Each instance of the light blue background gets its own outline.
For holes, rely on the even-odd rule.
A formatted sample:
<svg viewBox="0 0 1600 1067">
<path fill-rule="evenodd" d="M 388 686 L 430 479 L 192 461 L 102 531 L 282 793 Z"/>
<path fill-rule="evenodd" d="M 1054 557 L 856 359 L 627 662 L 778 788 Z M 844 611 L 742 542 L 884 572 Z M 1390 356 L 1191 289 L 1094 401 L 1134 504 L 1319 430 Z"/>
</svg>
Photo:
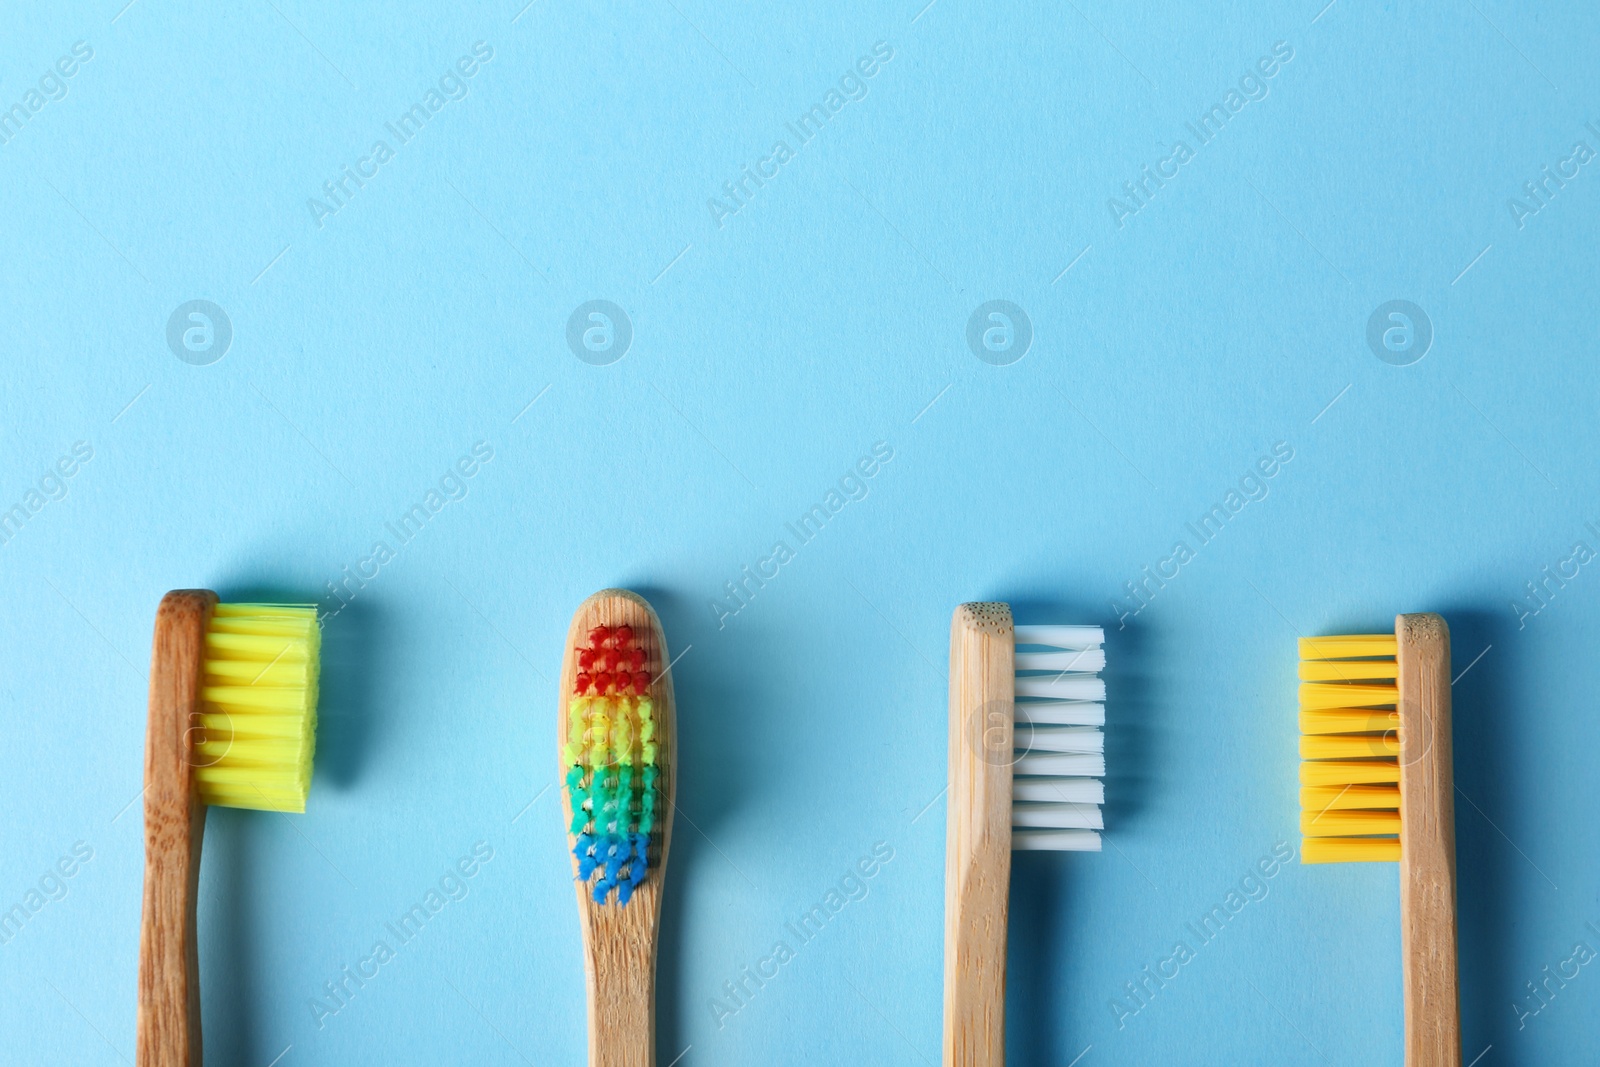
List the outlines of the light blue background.
<svg viewBox="0 0 1600 1067">
<path fill-rule="evenodd" d="M 1584 566 L 1532 616 L 1512 606 L 1581 540 L 1599 549 L 1594 288 L 1600 163 L 1591 163 L 1520 229 L 1506 202 L 1600 125 L 1599 18 L 1586 4 L 1235 4 L 815 4 L 737 10 L 696 0 L 590 6 L 552 0 L 385 7 L 254 0 L 225 10 L 162 0 L 11 9 L 0 37 L 0 106 L 18 102 L 77 40 L 94 56 L 0 151 L 4 509 L 79 440 L 94 456 L 1 550 L 1 907 L 11 907 L 78 841 L 94 855 L 0 952 L 0 1063 L 109 1065 L 132 1060 L 142 861 L 139 795 L 151 617 L 169 587 L 335 602 L 327 590 L 479 440 L 495 455 L 328 626 L 317 779 L 304 817 L 214 810 L 208 824 L 201 904 L 205 1036 L 211 1064 L 582 1063 L 586 1053 L 579 939 L 555 791 L 554 682 L 569 614 L 590 591 L 621 583 L 653 599 L 676 652 L 682 771 L 659 974 L 659 1063 L 937 1063 L 940 1043 L 947 619 L 963 599 L 1010 599 L 1023 619 L 1109 626 L 1108 850 L 1015 863 L 1008 1032 L 1013 1063 L 1398 1064 L 1402 1034 L 1395 866 L 1287 867 L 1135 1015 L 1109 1005 L 1281 841 L 1296 846 L 1295 635 L 1384 629 L 1397 611 L 1441 610 L 1455 635 L 1457 797 L 1464 1053 L 1484 1067 L 1576 1061 L 1596 1047 L 1600 968 L 1587 966 L 1536 1015 L 1526 985 L 1600 937 L 1594 732 L 1600 567 Z M 310 1002 L 480 840 L 495 857 L 345 1008 L 319 1020 Z M 1106 205 L 1281 40 L 1294 58 L 1121 229 Z M 494 57 L 320 229 L 306 205 L 479 40 Z M 740 211 L 716 224 L 707 205 L 880 40 L 894 56 Z M 719 1020 L 710 1004 L 878 841 L 895 856 L 740 1012 Z M 1294 459 L 1121 630 L 1115 601 L 1280 440 Z M 710 605 L 878 441 L 894 458 L 733 617 Z M 1023 306 L 1036 334 L 1020 363 L 993 368 L 966 347 L 967 316 L 990 298 Z M 591 298 L 621 304 L 636 332 L 621 362 L 594 368 L 567 349 L 566 318 Z M 1419 303 L 1436 332 L 1425 359 L 1396 368 L 1367 348 L 1367 316 L 1391 298 Z M 219 303 L 235 333 L 222 360 L 194 367 L 167 349 L 167 317 L 191 298 Z"/>
</svg>

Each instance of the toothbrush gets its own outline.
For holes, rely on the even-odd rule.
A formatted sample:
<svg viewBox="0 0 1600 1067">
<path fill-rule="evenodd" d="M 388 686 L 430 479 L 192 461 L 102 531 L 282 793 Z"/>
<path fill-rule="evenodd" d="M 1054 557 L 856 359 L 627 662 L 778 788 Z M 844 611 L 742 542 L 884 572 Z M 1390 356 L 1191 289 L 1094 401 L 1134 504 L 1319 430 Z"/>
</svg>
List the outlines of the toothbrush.
<svg viewBox="0 0 1600 1067">
<path fill-rule="evenodd" d="M 674 705 L 663 629 L 646 600 L 626 590 L 608 589 L 590 596 L 577 610 L 570 627 L 560 683 L 559 732 L 564 802 L 584 947 L 590 1067 L 649 1067 L 655 1063 L 654 987 L 662 882 L 672 826 L 676 745 Z"/>
<path fill-rule="evenodd" d="M 215 805 L 301 812 L 309 789 L 315 728 L 320 636 L 314 607 L 219 603 L 216 594 L 202 589 L 168 592 L 158 608 L 154 630 L 145 763 L 145 872 L 141 930 L 136 1054 L 139 1067 L 200 1067 L 202 1062 L 196 898 L 206 806 Z"/>
<path fill-rule="evenodd" d="M 967 603 L 956 609 L 952 621 L 950 661 L 943 1064 L 947 1067 L 1001 1067 L 1004 1063 L 1004 1016 L 1008 893 L 1011 850 L 1099 851 L 1101 846 L 1104 762 L 1103 737 L 1105 686 L 1097 672 L 1104 668 L 1103 631 L 1095 626 L 1013 626 L 1009 604 Z"/>
<path fill-rule="evenodd" d="M 1299 697 L 1302 863 L 1399 861 L 1406 1064 L 1410 1067 L 1436 1067 L 1461 1063 L 1457 964 L 1449 631 L 1438 614 L 1397 615 L 1394 634 L 1300 639 Z"/>
</svg>

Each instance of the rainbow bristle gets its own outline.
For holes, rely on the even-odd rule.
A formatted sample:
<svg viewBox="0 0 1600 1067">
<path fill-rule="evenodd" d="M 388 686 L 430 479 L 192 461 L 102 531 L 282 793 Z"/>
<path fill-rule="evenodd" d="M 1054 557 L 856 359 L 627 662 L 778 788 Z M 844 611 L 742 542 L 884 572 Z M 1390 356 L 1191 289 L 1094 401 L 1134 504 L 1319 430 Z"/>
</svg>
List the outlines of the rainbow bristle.
<svg viewBox="0 0 1600 1067">
<path fill-rule="evenodd" d="M 190 756 L 197 793 L 204 804 L 303 813 L 310 784 L 315 737 L 321 635 L 314 605 L 217 604 L 205 637 L 199 721 L 190 732 Z"/>
<path fill-rule="evenodd" d="M 1399 727 L 1397 673 L 1397 639 L 1392 635 L 1364 635 L 1300 639 L 1299 701 L 1302 863 L 1396 861 L 1400 856 Z"/>
<path fill-rule="evenodd" d="M 564 778 L 572 817 L 570 827 L 579 882 L 595 878 L 590 892 L 595 903 L 604 903 L 614 891 L 618 904 L 626 904 L 646 876 L 657 804 L 658 755 L 648 656 L 629 626 L 598 627 L 590 632 L 588 646 L 574 649 L 578 671 L 568 709 L 568 731 L 562 754 L 568 769 Z"/>
</svg>

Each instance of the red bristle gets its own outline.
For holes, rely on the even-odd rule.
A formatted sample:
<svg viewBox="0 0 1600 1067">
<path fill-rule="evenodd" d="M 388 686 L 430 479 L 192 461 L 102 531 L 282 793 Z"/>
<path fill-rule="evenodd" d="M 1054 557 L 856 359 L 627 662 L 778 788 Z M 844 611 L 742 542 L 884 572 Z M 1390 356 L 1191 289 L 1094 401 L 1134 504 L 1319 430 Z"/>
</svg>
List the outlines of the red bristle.
<svg viewBox="0 0 1600 1067">
<path fill-rule="evenodd" d="M 597 695 L 641 695 L 647 692 L 652 680 L 651 674 L 643 669 L 647 659 L 645 649 L 634 645 L 635 633 L 630 625 L 615 626 L 594 626 L 588 634 L 590 646 L 576 649 L 578 666 L 581 672 L 577 677 L 575 689 L 580 695 L 592 692 Z"/>
</svg>

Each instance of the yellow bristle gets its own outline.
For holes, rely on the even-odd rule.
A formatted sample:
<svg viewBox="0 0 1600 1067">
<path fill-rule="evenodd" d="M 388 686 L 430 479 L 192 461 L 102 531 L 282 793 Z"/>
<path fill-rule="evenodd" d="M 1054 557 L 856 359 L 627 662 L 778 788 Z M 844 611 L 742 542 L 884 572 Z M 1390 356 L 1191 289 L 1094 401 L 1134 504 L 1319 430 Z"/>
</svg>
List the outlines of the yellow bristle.
<svg viewBox="0 0 1600 1067">
<path fill-rule="evenodd" d="M 1376 734 L 1348 736 L 1316 735 L 1305 735 L 1300 738 L 1299 751 L 1302 760 L 1329 760 L 1397 757 L 1399 753 L 1399 742 L 1394 733 L 1384 735 Z"/>
<path fill-rule="evenodd" d="M 1299 700 L 1301 709 L 1316 710 L 1340 708 L 1363 708 L 1396 704 L 1398 697 L 1397 686 L 1347 683 L 1325 683 L 1305 682 L 1299 686 Z"/>
<path fill-rule="evenodd" d="M 1398 811 L 1302 811 L 1300 819 L 1301 831 L 1305 837 L 1337 837 L 1367 835 L 1398 835 L 1400 828 L 1400 816 Z"/>
<path fill-rule="evenodd" d="M 1391 635 L 1359 635 L 1300 639 L 1299 702 L 1302 863 L 1398 860 L 1399 852 L 1399 749 L 1397 640 Z"/>
<path fill-rule="evenodd" d="M 1398 838 L 1305 838 L 1302 843 L 1301 863 L 1362 862 L 1394 862 L 1400 859 L 1400 844 Z"/>
<path fill-rule="evenodd" d="M 1397 641 L 1393 634 L 1328 636 L 1312 638 L 1300 638 L 1299 643 L 1299 655 L 1302 660 L 1321 660 L 1349 658 L 1396 657 L 1398 648 Z"/>
<path fill-rule="evenodd" d="M 1300 781 L 1303 786 L 1337 786 L 1363 784 L 1397 784 L 1399 780 L 1399 763 L 1392 761 L 1352 761 L 1303 761 L 1300 766 Z"/>
<path fill-rule="evenodd" d="M 1303 811 L 1314 813 L 1329 810 L 1366 809 L 1383 810 L 1399 810 L 1399 792 L 1397 787 L 1384 785 L 1346 785 L 1342 786 L 1305 786 L 1300 791 L 1300 804 Z"/>
<path fill-rule="evenodd" d="M 1298 677 L 1302 681 L 1330 681 L 1351 682 L 1393 679 L 1397 678 L 1397 661 L 1388 660 L 1303 661 L 1299 665 Z"/>
<path fill-rule="evenodd" d="M 1302 734 L 1340 734 L 1385 732 L 1398 729 L 1399 717 L 1397 712 L 1378 709 L 1338 709 L 1302 710 L 1299 714 L 1299 727 Z"/>
<path fill-rule="evenodd" d="M 303 812 L 312 774 L 321 635 L 314 605 L 218 604 L 208 629 L 201 692 L 202 713 L 192 733 L 190 754 L 199 798 L 206 804 L 295 812 Z"/>
</svg>

